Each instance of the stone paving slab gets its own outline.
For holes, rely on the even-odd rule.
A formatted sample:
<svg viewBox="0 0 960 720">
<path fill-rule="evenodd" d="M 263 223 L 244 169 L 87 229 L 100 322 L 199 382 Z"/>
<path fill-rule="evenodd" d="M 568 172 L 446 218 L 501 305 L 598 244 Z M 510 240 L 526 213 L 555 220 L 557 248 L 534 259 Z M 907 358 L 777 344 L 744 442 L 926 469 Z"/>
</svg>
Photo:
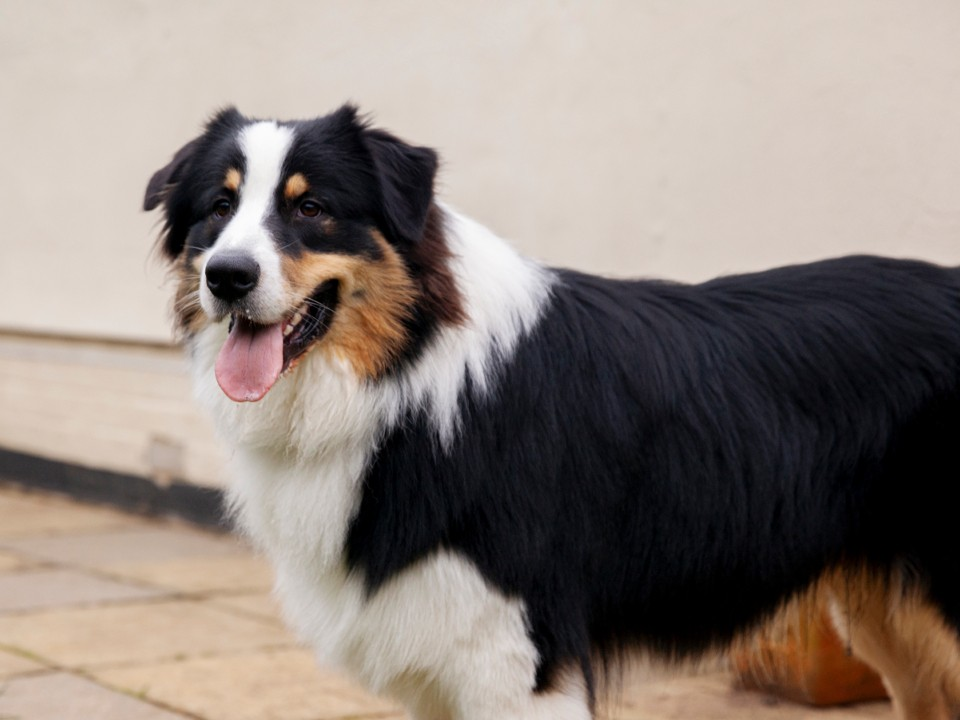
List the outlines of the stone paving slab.
<svg viewBox="0 0 960 720">
<path fill-rule="evenodd" d="M 616 708 L 605 712 L 601 717 L 611 720 L 879 720 L 895 720 L 890 703 L 868 703 L 836 708 L 817 708 L 778 700 L 767 694 L 736 689 L 728 674 L 716 674 L 707 676 L 653 680 L 632 685 L 625 691 Z"/>
<path fill-rule="evenodd" d="M 0 650 L 0 681 L 15 676 L 38 672 L 47 670 L 46 666 L 29 659 L 16 654 Z"/>
<path fill-rule="evenodd" d="M 0 718 L 22 720 L 184 720 L 185 716 L 164 710 L 125 694 L 113 692 L 83 678 L 64 673 L 48 673 L 40 675 L 17 678 L 0 682 Z"/>
<path fill-rule="evenodd" d="M 127 563 L 112 565 L 105 568 L 112 576 L 134 580 L 155 586 L 187 593 L 249 592 L 254 591 L 268 591 L 273 585 L 273 572 L 265 561 L 246 552 L 242 553 L 181 558 L 159 562 Z"/>
<path fill-rule="evenodd" d="M 388 703 L 369 696 L 351 682 L 334 673 L 319 671 L 311 653 L 304 650 L 292 649 L 194 659 L 126 668 L 114 668 L 95 671 L 95 677 L 108 685 L 185 710 L 209 720 L 324 720 L 348 717 L 403 718 L 400 709 Z"/>
<path fill-rule="evenodd" d="M 24 569 L 36 563 L 26 559 L 21 556 L 11 553 L 0 551 L 0 573 Z"/>
<path fill-rule="evenodd" d="M 163 596 L 164 592 L 102 578 L 71 569 L 39 569 L 0 574 L 0 614 L 68 606 L 97 604 L 156 598 Z"/>
<path fill-rule="evenodd" d="M 271 581 L 269 568 L 235 538 L 195 530 L 180 523 L 152 520 L 0 488 L 0 720 L 248 720 L 366 720 L 403 718 L 393 705 L 368 696 L 340 675 L 316 667 L 309 652 L 298 647 L 279 620 L 276 604 L 266 590 Z M 761 694 L 734 690 L 727 674 L 629 683 L 620 702 L 601 717 L 614 720 L 894 720 L 888 703 L 820 710 L 773 700 Z"/>
<path fill-rule="evenodd" d="M 172 560 L 194 557 L 219 557 L 248 553 L 247 549 L 235 538 L 196 531 L 185 527 L 155 525 L 142 521 L 140 526 L 50 537 L 41 536 L 22 537 L 10 540 L 0 540 L 0 549 L 20 555 L 57 563 L 96 569 L 106 569 L 141 564 L 160 563 Z"/>
<path fill-rule="evenodd" d="M 86 668 L 109 665 L 139 664 L 169 659 L 292 645 L 294 641 L 287 633 L 266 623 L 247 618 L 195 601 L 171 601 L 60 610 L 0 617 L 0 644 L 19 649 L 69 668 Z"/>
<path fill-rule="evenodd" d="M 81 505 L 51 496 L 24 492 L 3 488 L 0 497 L 0 538 L 13 538 L 28 535 L 58 534 L 137 525 L 142 519 L 108 509 Z"/>
<path fill-rule="evenodd" d="M 260 593 L 225 596 L 218 596 L 210 599 L 211 604 L 276 624 L 282 625 L 280 614 L 280 609 L 276 600 L 270 593 L 260 591 Z"/>
</svg>

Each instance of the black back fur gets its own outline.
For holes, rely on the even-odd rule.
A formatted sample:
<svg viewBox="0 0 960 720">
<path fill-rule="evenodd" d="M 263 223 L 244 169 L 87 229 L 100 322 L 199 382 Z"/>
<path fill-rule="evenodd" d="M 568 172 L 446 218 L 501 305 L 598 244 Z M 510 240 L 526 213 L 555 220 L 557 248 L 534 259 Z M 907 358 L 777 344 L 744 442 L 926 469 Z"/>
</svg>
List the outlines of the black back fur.
<svg viewBox="0 0 960 720">
<path fill-rule="evenodd" d="M 855 257 L 690 285 L 650 282 L 622 282 L 565 272 L 537 329 L 519 344 L 486 397 L 470 388 L 461 401 L 462 431 L 450 449 L 440 450 L 424 415 L 413 415 L 385 440 L 368 474 L 361 506 L 348 539 L 349 560 L 373 590 L 397 571 L 439 547 L 454 548 L 471 558 L 493 585 L 525 601 L 540 658 L 539 685 L 546 688 L 558 668 L 575 664 L 588 671 L 590 654 L 638 644 L 679 658 L 727 640 L 835 564 L 864 562 L 883 571 L 898 563 L 910 565 L 955 626 L 960 626 L 960 562 L 952 549 L 960 478 L 960 272 L 917 262 Z"/>
</svg>

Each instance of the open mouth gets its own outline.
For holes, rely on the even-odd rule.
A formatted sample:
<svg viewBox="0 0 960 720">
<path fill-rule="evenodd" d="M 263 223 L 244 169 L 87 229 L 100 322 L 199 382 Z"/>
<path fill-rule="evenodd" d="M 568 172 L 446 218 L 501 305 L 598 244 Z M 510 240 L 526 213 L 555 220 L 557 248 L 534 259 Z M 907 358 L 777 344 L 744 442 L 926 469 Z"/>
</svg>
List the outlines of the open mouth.
<svg viewBox="0 0 960 720">
<path fill-rule="evenodd" d="M 231 317 L 228 337 L 217 358 L 215 371 L 218 383 L 226 395 L 237 402 L 256 401 L 262 399 L 281 375 L 292 369 L 312 346 L 325 335 L 330 326 L 338 300 L 338 280 L 328 280 L 321 284 L 312 295 L 282 321 L 269 325 L 258 324 L 237 313 Z"/>
<path fill-rule="evenodd" d="M 324 336 L 329 328 L 337 304 L 339 281 L 329 280 L 321 284 L 317 290 L 284 322 L 282 327 L 283 345 L 283 366 L 281 372 L 285 372 L 293 367 L 302 355 L 309 349 L 311 345 Z"/>
</svg>

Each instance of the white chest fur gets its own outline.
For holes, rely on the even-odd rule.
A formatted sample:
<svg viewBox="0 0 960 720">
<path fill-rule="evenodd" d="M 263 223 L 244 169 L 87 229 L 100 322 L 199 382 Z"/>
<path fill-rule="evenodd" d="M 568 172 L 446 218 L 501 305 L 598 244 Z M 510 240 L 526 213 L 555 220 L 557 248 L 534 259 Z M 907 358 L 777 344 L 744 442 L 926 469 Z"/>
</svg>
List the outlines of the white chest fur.
<svg viewBox="0 0 960 720">
<path fill-rule="evenodd" d="M 241 451 L 236 458 L 244 465 L 230 493 L 241 525 L 267 553 L 276 572 L 276 589 L 287 621 L 323 662 L 347 669 L 373 691 L 395 697 L 428 715 L 448 713 L 454 705 L 479 707 L 490 700 L 487 689 L 492 682 L 503 688 L 505 677 L 513 684 L 510 695 L 525 696 L 533 686 L 537 660 L 536 651 L 528 636 L 523 604 L 490 588 L 471 562 L 449 551 L 437 551 L 389 580 L 371 596 L 366 593 L 361 575 L 347 571 L 342 552 L 349 523 L 359 498 L 355 459 L 340 458 L 335 461 L 286 464 L 261 452 Z M 486 678 L 483 673 L 503 676 Z"/>
<path fill-rule="evenodd" d="M 268 557 L 274 569 L 276 592 L 283 604 L 285 618 L 301 638 L 310 644 L 327 661 L 343 665 L 351 643 L 351 628 L 356 626 L 356 615 L 364 600 L 361 583 L 348 578 L 343 557 L 349 524 L 359 503 L 359 486 L 364 460 L 359 454 L 306 461 L 271 457 L 268 453 L 242 450 L 238 452 L 237 476 L 229 494 L 236 518 L 244 531 Z"/>
<path fill-rule="evenodd" d="M 518 338 L 534 326 L 549 295 L 554 276 L 520 257 L 489 231 L 452 213 L 447 214 L 448 241 L 454 256 L 451 265 L 462 292 L 469 320 L 463 326 L 441 330 L 416 362 L 400 376 L 373 384 L 360 382 L 347 367 L 314 352 L 256 404 L 235 404 L 221 393 L 213 377 L 214 361 L 226 335 L 224 326 L 210 326 L 193 339 L 191 350 L 196 393 L 215 419 L 223 443 L 233 450 L 230 501 L 241 528 L 270 558 L 287 621 L 320 658 L 349 669 L 374 692 L 387 693 L 404 701 L 418 717 L 461 717 L 506 718 L 528 700 L 536 671 L 537 653 L 528 636 L 523 604 L 491 588 L 468 559 L 440 549 L 390 579 L 369 597 L 359 574 L 348 572 L 343 558 L 347 534 L 360 502 L 363 475 L 384 435 L 411 409 L 425 410 L 441 446 L 453 442 L 458 432 L 457 401 L 468 372 L 479 392 L 484 392 L 491 363 L 509 355 Z M 560 717 L 564 714 L 547 710 L 536 717 Z"/>
</svg>

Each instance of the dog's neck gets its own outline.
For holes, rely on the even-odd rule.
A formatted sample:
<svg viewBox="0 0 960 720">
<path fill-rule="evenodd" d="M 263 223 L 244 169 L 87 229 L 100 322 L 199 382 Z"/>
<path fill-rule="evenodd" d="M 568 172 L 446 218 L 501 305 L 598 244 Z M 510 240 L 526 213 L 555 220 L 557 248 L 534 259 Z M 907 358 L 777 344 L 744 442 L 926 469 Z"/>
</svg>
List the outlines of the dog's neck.
<svg viewBox="0 0 960 720">
<path fill-rule="evenodd" d="M 494 382 L 495 359 L 509 356 L 520 337 L 535 325 L 550 295 L 554 273 L 524 258 L 486 228 L 444 208 L 445 235 L 450 251 L 450 270 L 460 293 L 464 316 L 459 323 L 440 326 L 416 358 L 399 371 L 374 382 L 357 377 L 350 363 L 313 351 L 258 403 L 234 403 L 220 390 L 214 377 L 214 363 L 227 331 L 223 324 L 207 327 L 188 341 L 196 396 L 214 418 L 217 432 L 232 458 L 229 497 L 237 524 L 283 568 L 307 564 L 332 570 L 339 566 L 347 528 L 357 509 L 363 475 L 383 438 L 416 412 L 426 413 L 441 449 L 456 441 L 459 423 L 459 400 L 468 383 L 472 392 L 488 392 Z M 276 556 L 290 548 L 300 548 L 298 557 Z M 323 507 L 303 507 L 305 497 Z"/>
<path fill-rule="evenodd" d="M 358 378 L 349 364 L 327 353 L 311 352 L 258 403 L 236 403 L 225 396 L 215 382 L 213 370 L 216 358 L 226 336 L 225 323 L 210 325 L 187 340 L 197 398 L 214 419 L 222 441 L 231 448 L 256 448 L 293 460 L 340 453 L 346 447 L 371 447 L 408 413 L 421 410 L 429 414 L 438 441 L 445 446 L 455 439 L 458 422 L 458 400 L 469 378 L 473 390 L 483 393 L 492 381 L 491 358 L 509 356 L 517 340 L 535 325 L 550 294 L 554 276 L 551 271 L 525 258 L 488 229 L 441 205 L 445 242 L 450 251 L 449 270 L 458 291 L 464 317 L 461 322 L 439 326 L 416 358 L 397 371 L 375 381 Z"/>
</svg>

